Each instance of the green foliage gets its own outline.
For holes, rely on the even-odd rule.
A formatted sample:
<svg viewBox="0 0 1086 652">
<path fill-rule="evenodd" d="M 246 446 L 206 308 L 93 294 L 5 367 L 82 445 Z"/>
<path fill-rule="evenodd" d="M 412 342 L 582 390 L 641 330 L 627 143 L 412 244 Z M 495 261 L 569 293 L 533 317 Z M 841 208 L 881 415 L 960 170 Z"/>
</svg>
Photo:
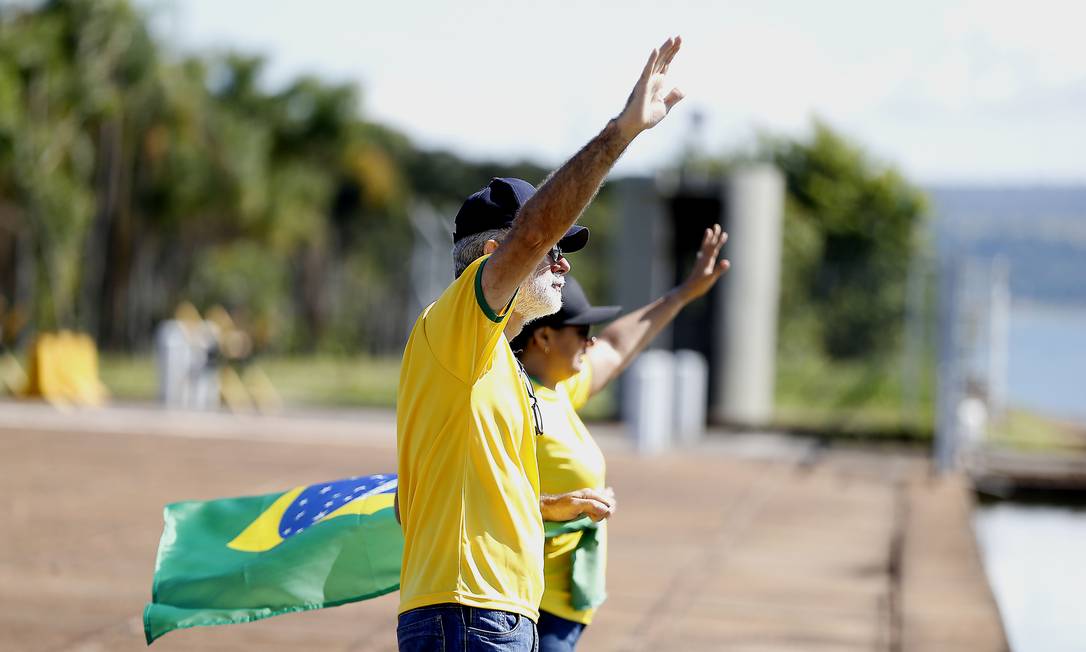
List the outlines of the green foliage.
<svg viewBox="0 0 1086 652">
<path fill-rule="evenodd" d="M 990 441 L 1002 447 L 1030 451 L 1049 451 L 1058 450 L 1079 452 L 1086 451 L 1086 428 L 1074 422 L 1056 419 L 1022 409 L 1009 409 L 1002 419 L 994 420 L 987 435 Z"/>
<path fill-rule="evenodd" d="M 929 437 L 934 398 L 931 368 L 920 375 L 921 386 L 904 388 L 900 360 L 906 304 L 905 286 L 914 255 L 922 248 L 921 236 L 926 197 L 892 168 L 871 159 L 860 147 L 818 120 L 807 138 L 765 135 L 752 151 L 717 157 L 689 154 L 681 161 L 683 172 L 693 177 L 718 178 L 738 166 L 751 163 L 772 163 L 782 172 L 786 180 L 776 385 L 776 420 L 781 426 L 851 436 L 890 435 L 908 439 Z M 926 350 L 920 368 L 930 367 Z"/>
<path fill-rule="evenodd" d="M 91 331 L 106 348 L 129 350 L 147 345 L 156 321 L 169 317 L 179 302 L 192 299 L 201 310 L 221 302 L 270 350 L 398 353 L 411 315 L 406 314 L 409 277 L 404 266 L 414 238 L 407 214 L 422 201 L 451 217 L 465 196 L 494 176 L 519 176 L 538 184 L 548 171 L 532 163 L 466 162 L 450 152 L 421 150 L 400 132 L 364 119 L 356 88 L 303 76 L 274 91 L 263 84 L 263 59 L 241 53 L 180 59 L 166 55 L 152 37 L 144 16 L 125 0 L 53 0 L 40 5 L 0 5 L 0 251 L 16 253 L 0 282 L 0 297 L 32 316 L 32 328 L 76 327 Z M 767 139 L 752 157 L 770 160 L 783 169 L 788 182 L 782 311 L 782 351 L 818 351 L 841 361 L 893 352 L 902 320 L 905 275 L 924 198 L 893 171 L 870 161 L 859 149 L 821 123 L 810 140 Z M 609 296 L 607 256 L 574 255 L 574 272 L 594 298 Z M 611 239 L 612 201 L 606 187 L 583 219 L 593 227 L 593 250 L 605 252 Z M 729 161 L 692 162 L 715 174 Z"/>
<path fill-rule="evenodd" d="M 350 407 L 367 406 L 394 407 L 400 364 L 399 358 L 375 358 L 359 355 L 275 356 L 261 356 L 257 361 L 287 408 L 308 407 Z M 146 401 L 154 399 L 157 385 L 155 362 L 152 356 L 106 353 L 101 356 L 99 366 L 100 378 L 109 390 L 112 397 L 121 401 Z"/>
<path fill-rule="evenodd" d="M 206 306 L 221 305 L 233 313 L 236 320 L 252 332 L 262 347 L 273 341 L 290 341 L 294 333 L 289 330 L 294 321 L 292 312 L 293 306 L 289 300 L 290 280 L 288 263 L 281 253 L 251 241 L 241 240 L 203 249 L 198 254 L 194 266 L 194 273 L 189 285 L 188 296 L 195 305 Z"/>
<path fill-rule="evenodd" d="M 399 352 L 408 319 L 404 261 L 413 243 L 407 211 L 424 201 L 452 214 L 463 198 L 493 176 L 516 175 L 539 182 L 547 171 L 530 164 L 469 163 L 448 152 L 420 150 L 399 132 L 363 120 L 355 87 L 303 76 L 274 91 L 263 84 L 263 59 L 240 53 L 178 59 L 166 55 L 151 36 L 145 17 L 126 0 L 54 0 L 38 5 L 0 5 L 0 250 L 16 254 L 0 281 L 0 297 L 32 316 L 31 330 L 73 326 L 92 332 L 105 347 L 128 350 L 148 345 L 155 321 L 169 317 L 179 302 L 192 299 L 200 310 L 224 303 L 242 324 L 265 334 L 257 339 L 270 349 Z"/>
<path fill-rule="evenodd" d="M 400 357 L 377 357 L 353 354 L 347 355 L 287 356 L 277 355 L 260 357 L 257 362 L 275 388 L 287 408 L 310 407 L 340 408 L 366 406 L 391 408 L 395 406 L 400 366 Z M 154 358 L 149 355 L 126 355 L 105 353 L 100 360 L 100 377 L 115 399 L 123 401 L 152 401 L 157 384 Z M 591 399 L 581 414 L 588 420 L 605 419 L 614 413 L 615 389 L 613 385 Z"/>
<path fill-rule="evenodd" d="M 782 340 L 804 348 L 813 344 L 833 358 L 848 359 L 885 355 L 897 350 L 905 309 L 905 284 L 925 206 L 925 196 L 893 170 L 870 161 L 861 150 L 823 123 L 815 123 L 813 136 L 808 143 L 782 139 L 765 139 L 764 156 L 780 168 L 787 180 L 781 318 L 787 329 Z M 803 341 L 802 333 L 810 334 L 814 341 Z"/>
<path fill-rule="evenodd" d="M 904 388 L 900 360 L 906 305 L 906 284 L 912 259 L 920 247 L 921 222 L 926 210 L 924 194 L 891 168 L 873 161 L 859 147 L 823 123 L 816 122 L 809 140 L 764 138 L 760 157 L 775 164 L 785 176 L 787 190 L 784 223 L 776 418 L 780 424 L 846 435 L 890 435 L 908 439 L 929 437 L 934 400 L 933 373 L 920 374 L 921 387 Z"/>
<path fill-rule="evenodd" d="M 784 353 L 778 357 L 775 399 L 775 421 L 782 427 L 824 435 L 835 434 L 844 436 L 889 437 L 904 439 L 931 439 L 934 414 L 934 372 L 921 375 L 922 387 L 914 388 L 917 399 L 916 405 L 906 405 L 903 399 L 903 378 L 900 367 L 894 364 L 883 364 L 876 360 L 834 360 L 814 354 Z"/>
</svg>

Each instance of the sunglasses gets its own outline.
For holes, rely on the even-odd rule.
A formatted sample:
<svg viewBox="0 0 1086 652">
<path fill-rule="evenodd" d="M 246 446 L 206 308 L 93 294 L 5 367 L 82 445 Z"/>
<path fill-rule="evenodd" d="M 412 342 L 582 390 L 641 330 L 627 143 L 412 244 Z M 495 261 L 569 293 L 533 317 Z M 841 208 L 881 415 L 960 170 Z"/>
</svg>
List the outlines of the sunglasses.
<svg viewBox="0 0 1086 652">
<path fill-rule="evenodd" d="M 555 245 L 555 246 L 551 248 L 547 255 L 552 265 L 557 264 L 564 255 L 559 245 Z"/>
</svg>

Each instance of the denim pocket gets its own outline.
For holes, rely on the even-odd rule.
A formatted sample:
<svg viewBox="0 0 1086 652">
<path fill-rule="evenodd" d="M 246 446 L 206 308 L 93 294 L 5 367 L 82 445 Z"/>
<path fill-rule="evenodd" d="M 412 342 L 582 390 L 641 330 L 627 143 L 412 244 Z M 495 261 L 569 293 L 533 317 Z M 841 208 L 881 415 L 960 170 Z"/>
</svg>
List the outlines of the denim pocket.
<svg viewBox="0 0 1086 652">
<path fill-rule="evenodd" d="M 519 614 L 498 610 L 480 609 L 476 608 L 471 610 L 471 615 L 467 630 L 470 638 L 476 638 L 483 642 L 515 642 L 522 638 L 531 646 L 533 636 L 529 629 L 532 625 L 529 619 Z"/>
<path fill-rule="evenodd" d="M 444 652 L 445 646 L 441 615 L 402 624 L 397 627 L 397 637 L 399 652 Z"/>
</svg>

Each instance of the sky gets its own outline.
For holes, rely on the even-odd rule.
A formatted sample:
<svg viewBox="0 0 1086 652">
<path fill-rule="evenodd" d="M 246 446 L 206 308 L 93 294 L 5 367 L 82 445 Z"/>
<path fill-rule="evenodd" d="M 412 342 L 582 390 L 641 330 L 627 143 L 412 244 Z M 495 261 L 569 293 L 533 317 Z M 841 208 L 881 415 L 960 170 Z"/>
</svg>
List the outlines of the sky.
<svg viewBox="0 0 1086 652">
<path fill-rule="evenodd" d="M 1086 182 L 1086 37 L 1086 4 L 1072 1 L 914 0 L 907 2 L 762 0 L 752 2 L 563 0 L 535 3 L 480 0 L 382 3 L 359 0 L 142 0 L 154 14 L 156 29 L 173 49 L 189 53 L 235 50 L 266 55 L 269 61 L 269 89 L 303 73 L 359 84 L 363 116 L 399 128 L 423 146 L 448 148 L 468 158 L 531 159 L 554 166 L 574 153 L 619 111 L 650 50 L 675 33 L 685 40 L 669 75 L 687 96 L 663 123 L 634 142 L 615 171 L 645 175 L 670 164 L 687 145 L 712 154 L 749 149 L 760 132 L 804 137 L 816 116 L 863 146 L 875 159 L 899 167 L 911 180 L 926 184 L 1053 184 Z"/>
</svg>

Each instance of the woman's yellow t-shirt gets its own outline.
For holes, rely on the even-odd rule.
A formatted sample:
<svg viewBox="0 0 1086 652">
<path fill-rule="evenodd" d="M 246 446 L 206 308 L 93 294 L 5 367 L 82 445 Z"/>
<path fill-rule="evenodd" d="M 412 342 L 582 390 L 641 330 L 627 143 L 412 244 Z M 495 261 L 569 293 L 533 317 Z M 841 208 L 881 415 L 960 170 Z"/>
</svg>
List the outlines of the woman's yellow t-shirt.
<svg viewBox="0 0 1086 652">
<path fill-rule="evenodd" d="M 534 387 L 543 419 L 543 434 L 537 439 L 537 455 L 541 493 L 558 494 L 585 488 L 603 489 L 605 485 L 605 462 L 603 454 L 576 412 L 588 400 L 591 386 L 591 370 L 586 359 L 581 372 L 560 383 L 553 391 L 534 382 Z M 580 531 L 547 538 L 544 549 L 544 568 L 545 586 L 540 610 L 574 622 L 591 624 L 595 609 L 579 611 L 572 609 L 570 593 L 570 579 L 572 554 L 582 535 Z M 606 564 L 607 533 L 604 521 L 598 531 L 599 551 Z"/>
</svg>

